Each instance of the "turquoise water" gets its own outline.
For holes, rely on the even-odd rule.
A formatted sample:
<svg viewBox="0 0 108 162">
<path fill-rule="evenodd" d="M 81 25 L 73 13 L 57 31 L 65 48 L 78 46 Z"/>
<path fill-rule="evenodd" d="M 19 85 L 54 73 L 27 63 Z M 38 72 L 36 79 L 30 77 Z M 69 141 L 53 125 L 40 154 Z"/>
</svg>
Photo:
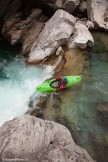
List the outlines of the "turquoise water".
<svg viewBox="0 0 108 162">
<path fill-rule="evenodd" d="M 66 126 L 71 132 L 75 142 L 79 145 L 87 150 L 92 157 L 94 159 L 98 162 L 108 162 L 108 123 L 104 123 L 101 118 L 97 111 L 97 105 L 104 103 L 108 103 L 108 35 L 107 35 L 103 33 L 94 33 L 95 44 L 93 48 L 89 53 L 90 53 L 89 63 L 84 70 L 81 75 L 82 75 L 82 81 L 78 84 L 62 91 L 58 94 L 56 96 L 52 94 L 48 99 L 48 102 L 49 100 L 47 107 L 45 112 L 44 110 L 44 119 L 51 120 L 53 120 L 62 124 Z M 107 119 L 106 122 L 108 121 Z"/>
<path fill-rule="evenodd" d="M 18 47 L 11 48 L 6 42 L 3 42 L 0 46 L 0 125 L 1 125 L 6 121 L 12 119 L 17 116 L 24 114 L 28 109 L 28 105 L 30 98 L 35 91 L 35 87 L 40 83 L 50 76 L 51 70 L 52 70 L 50 66 L 46 67 L 40 67 L 32 66 L 28 66 L 25 62 L 23 58 L 20 54 L 20 48 Z M 36 95 L 40 95 L 38 92 Z"/>
<path fill-rule="evenodd" d="M 95 33 L 94 36 L 95 42 L 96 42 L 94 47 L 92 51 L 90 51 L 90 60 L 89 58 L 90 65 L 86 68 L 82 74 L 83 76 L 80 85 L 70 90 L 65 94 L 64 95 L 63 99 L 64 103 L 63 103 L 61 112 L 60 116 L 68 120 L 68 125 L 64 122 L 67 127 L 73 132 L 74 132 L 74 137 L 77 143 L 78 144 L 85 148 L 89 152 L 91 156 L 99 162 L 107 162 L 108 160 L 108 145 L 107 140 L 105 140 L 108 135 L 108 123 L 104 124 L 102 120 L 97 112 L 97 108 L 96 106 L 97 104 L 106 103 L 108 104 L 108 36 L 103 33 Z M 74 129 L 73 127 L 74 124 Z"/>
<path fill-rule="evenodd" d="M 89 152 L 91 156 L 99 162 L 108 162 L 107 152 L 108 152 L 107 142 L 105 139 L 108 134 L 108 127 L 105 126 L 104 123 L 100 122 L 100 119 L 97 113 L 96 105 L 104 102 L 108 102 L 108 36 L 102 33 L 95 33 L 94 36 L 95 41 L 95 45 L 93 49 L 90 53 L 89 65 L 82 74 L 82 79 L 81 83 L 69 89 L 65 90 L 58 95 L 61 99 L 56 103 L 61 109 L 55 108 L 52 109 L 52 103 L 50 109 L 46 108 L 46 113 L 44 110 L 44 118 L 46 119 L 58 121 L 68 127 L 72 134 L 74 138 L 75 142 L 83 147 Z M 20 54 L 20 49 L 15 47 L 16 48 L 12 48 L 4 43 L 0 45 L 0 125 L 6 121 L 20 115 L 24 114 L 28 109 L 28 104 L 33 93 L 34 93 L 36 85 L 40 83 L 44 80 L 51 75 L 52 69 L 50 66 L 46 67 L 27 66 Z M 54 97 L 52 93 L 51 99 L 52 101 Z M 38 96 L 41 94 L 37 93 L 35 94 Z"/>
</svg>

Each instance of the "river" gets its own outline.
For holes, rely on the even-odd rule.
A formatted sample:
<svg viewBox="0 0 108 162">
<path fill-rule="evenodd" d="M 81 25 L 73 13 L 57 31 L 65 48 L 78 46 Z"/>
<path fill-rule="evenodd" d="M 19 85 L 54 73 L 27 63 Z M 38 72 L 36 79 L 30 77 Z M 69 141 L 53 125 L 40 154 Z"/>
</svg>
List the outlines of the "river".
<svg viewBox="0 0 108 162">
<path fill-rule="evenodd" d="M 12 48 L 7 42 L 3 41 L 2 41 L 0 45 L 0 124 L 1 126 L 4 122 L 20 115 L 23 115 L 28 109 L 28 105 L 30 98 L 35 91 L 35 89 L 36 85 L 37 85 L 43 81 L 48 77 L 50 77 L 51 74 L 50 74 L 52 70 L 50 66 L 44 67 L 28 66 L 25 62 L 23 58 L 20 53 L 21 48 L 17 46 Z M 37 97 L 38 96 L 41 94 L 37 93 Z"/>
<path fill-rule="evenodd" d="M 82 74 L 82 80 L 79 85 L 74 87 L 69 90 L 66 90 L 61 93 L 61 108 L 57 110 L 57 108 L 49 110 L 47 108 L 44 118 L 49 120 L 53 120 L 63 124 L 68 127 L 71 132 L 76 143 L 83 147 L 89 152 L 91 156 L 99 162 L 108 162 L 108 156 L 107 154 L 108 150 L 108 128 L 107 124 L 103 123 L 97 111 L 97 105 L 104 103 L 108 103 L 108 37 L 106 34 L 97 32 L 93 34 L 95 40 L 95 44 L 93 48 L 90 52 L 89 64 L 84 70 Z M 27 111 L 31 95 L 34 93 L 36 85 L 43 81 L 50 76 L 52 69 L 50 66 L 44 67 L 27 66 L 22 57 L 19 53 L 20 53 L 20 49 L 15 47 L 13 48 L 3 43 L 0 46 L 0 117 L 0 125 L 6 121 L 23 114 Z M 55 96 L 49 95 L 51 100 Z M 36 95 L 40 95 L 38 92 Z"/>
</svg>

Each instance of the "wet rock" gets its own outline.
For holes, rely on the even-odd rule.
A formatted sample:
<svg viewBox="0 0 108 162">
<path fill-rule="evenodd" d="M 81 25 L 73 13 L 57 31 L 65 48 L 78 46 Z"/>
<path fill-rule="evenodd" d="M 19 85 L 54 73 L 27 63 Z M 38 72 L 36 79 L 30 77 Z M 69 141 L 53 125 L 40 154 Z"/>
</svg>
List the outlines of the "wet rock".
<svg viewBox="0 0 108 162">
<path fill-rule="evenodd" d="M 86 151 L 80 147 L 75 144 L 68 129 L 61 125 L 51 121 L 44 121 L 40 119 L 33 117 L 29 115 L 26 115 L 19 117 L 5 123 L 0 129 L 0 154 L 2 161 L 5 159 L 17 159 L 15 158 L 22 159 L 26 159 L 27 161 L 34 162 L 34 161 L 39 162 L 39 161 L 44 162 L 51 162 L 49 161 L 55 162 L 59 160 L 61 162 L 73 162 L 71 161 L 93 162 L 93 161 Z"/>
<path fill-rule="evenodd" d="M 108 160 L 108 143 L 107 145 L 106 141 L 101 141 L 92 134 L 90 134 L 89 138 L 92 148 L 94 152 L 94 156 L 93 156 L 95 160 L 96 158 L 96 161 L 101 162 L 107 162 Z"/>
<path fill-rule="evenodd" d="M 69 48 L 76 47 L 78 47 L 82 49 L 86 49 L 88 47 L 92 47 L 94 43 L 94 42 L 93 38 L 91 34 L 86 26 L 78 22 L 77 23 L 75 27 L 75 34 L 70 38 L 69 45 L 68 43 Z"/>
<path fill-rule="evenodd" d="M 82 131 L 81 130 L 74 122 L 75 121 L 70 121 L 68 117 L 63 114 L 62 115 L 56 116 L 54 120 L 56 122 L 63 125 L 67 128 L 68 128 L 69 132 L 70 131 L 74 141 L 75 141 L 76 144 L 78 144 L 78 136 L 80 136 Z"/>
<path fill-rule="evenodd" d="M 48 99 L 49 97 L 49 93 L 48 95 L 44 95 L 40 94 L 42 95 L 38 97 L 34 95 L 36 94 L 34 93 L 30 98 L 30 100 L 28 106 L 28 111 L 24 114 L 34 115 L 32 116 L 38 117 L 44 119 L 44 113 L 45 109 L 47 106 Z"/>
<path fill-rule="evenodd" d="M 39 118 L 44 119 L 43 114 L 43 110 L 42 110 L 37 107 L 38 108 L 29 108 L 29 109 L 25 114 L 27 115 L 28 114 Z"/>
<path fill-rule="evenodd" d="M 57 10 L 53 17 L 48 21 L 40 34 L 38 38 L 33 45 L 30 52 L 28 62 L 31 63 L 38 63 L 55 52 L 56 49 L 67 41 L 67 40 L 73 32 L 76 21 L 75 17 L 74 17 L 66 12 L 62 10 Z M 65 29 L 64 27 L 65 25 Z"/>
<path fill-rule="evenodd" d="M 31 100 L 29 106 L 29 110 L 25 113 L 27 114 L 34 115 L 32 116 L 38 117 L 44 119 L 46 118 L 47 110 L 49 111 L 53 109 L 53 111 L 60 112 L 61 108 L 61 105 L 62 101 L 59 96 L 52 93 L 53 94 L 48 93 L 47 95 L 41 96 L 37 99 L 38 101 L 38 103 L 34 97 L 34 100 Z M 32 105 L 31 103 L 32 101 Z"/>
<path fill-rule="evenodd" d="M 68 75 L 80 75 L 82 74 L 84 69 L 88 63 L 87 54 L 87 52 L 78 48 L 73 48 L 75 49 L 70 49 L 69 51 L 65 52 L 64 57 L 65 55 L 66 61 L 66 62 L 63 69 L 62 68 L 62 73 L 61 71 L 60 75 L 65 75 L 63 76 Z"/>
<path fill-rule="evenodd" d="M 98 113 L 99 117 L 100 115 L 101 120 L 102 120 L 108 124 L 108 102 L 100 102 L 102 103 L 97 103 L 96 105 L 96 109 Z"/>
<path fill-rule="evenodd" d="M 88 17 L 95 25 L 96 26 L 100 28 L 106 29 L 106 23 L 108 20 L 104 20 L 106 19 L 106 15 L 108 7 L 108 1 L 106 0 L 89 0 L 87 4 L 88 16 Z"/>
<path fill-rule="evenodd" d="M 53 75 L 57 75 L 63 68 L 66 62 L 66 59 L 64 55 L 65 53 L 62 47 L 59 47 L 57 51 L 56 50 L 56 54 L 58 57 L 58 61 L 57 59 L 56 63 L 52 66 L 55 67 L 53 71 Z"/>
<path fill-rule="evenodd" d="M 36 106 L 37 107 L 41 108 L 41 109 L 46 107 L 47 105 L 47 100 L 49 96 L 50 95 L 45 96 L 47 95 L 43 96 L 39 96 L 41 97 L 39 98 L 37 103 Z"/>
<path fill-rule="evenodd" d="M 66 62 L 66 60 L 64 56 L 64 52 L 65 53 L 62 47 L 59 47 L 56 52 L 53 53 L 55 54 L 53 54 L 42 61 L 41 60 L 41 64 L 44 64 L 53 66 L 53 70 L 52 75 L 54 76 L 61 72 Z"/>
<path fill-rule="evenodd" d="M 54 76 L 58 75 L 62 70 L 64 67 L 66 62 L 66 58 L 64 57 L 63 56 L 59 64 L 54 68 L 53 73 Z"/>
<path fill-rule="evenodd" d="M 105 136 L 105 141 L 108 146 L 108 132 Z"/>
</svg>

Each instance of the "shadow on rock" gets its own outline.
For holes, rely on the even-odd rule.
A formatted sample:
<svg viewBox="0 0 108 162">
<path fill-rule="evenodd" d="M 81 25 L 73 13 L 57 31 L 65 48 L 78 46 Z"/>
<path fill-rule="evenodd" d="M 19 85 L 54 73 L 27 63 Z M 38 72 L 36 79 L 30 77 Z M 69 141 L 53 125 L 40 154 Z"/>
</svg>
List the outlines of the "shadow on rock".
<svg viewBox="0 0 108 162">
<path fill-rule="evenodd" d="M 70 131 L 73 138 L 76 144 L 78 144 L 78 137 L 81 132 L 81 129 L 74 124 L 76 123 L 69 121 L 69 119 L 67 117 L 63 116 L 56 116 L 54 120 L 56 122 L 63 125 L 67 128 L 68 128 L 69 132 Z"/>
<path fill-rule="evenodd" d="M 50 109 L 55 111 L 56 112 L 60 112 L 61 110 L 61 105 L 62 101 L 58 94 L 50 93 L 48 93 L 48 94 L 40 96 L 39 98 L 38 96 L 38 99 L 34 97 L 31 97 L 31 99 L 29 103 L 29 110 L 25 113 L 28 114 L 44 119 L 45 117 L 46 109 Z"/>
<path fill-rule="evenodd" d="M 99 102 L 101 103 L 96 103 L 96 107 L 98 119 L 101 124 L 108 128 L 108 102 Z"/>
<path fill-rule="evenodd" d="M 94 155 L 93 156 L 94 160 L 95 158 L 97 162 L 107 162 L 108 160 L 108 143 L 106 141 L 107 139 L 103 141 L 101 141 L 96 137 L 92 134 L 90 134 L 89 138 L 94 154 L 93 152 Z"/>
</svg>

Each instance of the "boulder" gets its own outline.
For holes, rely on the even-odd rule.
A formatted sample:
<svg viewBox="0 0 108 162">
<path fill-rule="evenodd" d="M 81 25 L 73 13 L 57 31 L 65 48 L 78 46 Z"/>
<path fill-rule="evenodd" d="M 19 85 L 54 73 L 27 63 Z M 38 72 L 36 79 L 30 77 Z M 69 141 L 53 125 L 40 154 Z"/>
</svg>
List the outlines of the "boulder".
<svg viewBox="0 0 108 162">
<path fill-rule="evenodd" d="M 69 48 L 76 47 L 78 47 L 82 49 L 86 49 L 88 47 L 92 47 L 94 43 L 93 37 L 92 36 L 88 29 L 85 25 L 78 22 L 76 24 L 74 33 L 75 33 L 70 39 L 69 43 L 68 44 Z"/>
<path fill-rule="evenodd" d="M 108 21 L 108 20 L 105 20 L 107 15 L 108 5 L 108 1 L 106 0 L 88 0 L 87 7 L 88 17 L 95 25 L 96 26 L 100 28 L 106 29 L 106 21 Z"/>
<path fill-rule="evenodd" d="M 56 12 L 50 20 L 48 21 L 40 34 L 38 38 L 34 43 L 31 49 L 31 53 L 30 51 L 28 62 L 31 63 L 38 63 L 47 57 L 54 53 L 57 48 L 62 45 L 66 42 L 73 32 L 76 21 L 75 17 L 74 17 L 65 11 L 61 10 L 57 10 Z"/>
<path fill-rule="evenodd" d="M 89 155 L 84 149 L 76 145 L 73 140 L 70 133 L 67 128 L 63 126 L 52 121 L 44 121 L 35 117 L 28 115 L 23 115 L 25 116 L 18 117 L 12 120 L 5 123 L 0 129 L 0 157 L 1 161 L 6 161 L 4 160 L 11 161 L 9 160 L 17 161 L 38 162 L 59 162 L 78 162 L 76 161 L 85 162 L 93 162 L 92 158 Z"/>
</svg>

